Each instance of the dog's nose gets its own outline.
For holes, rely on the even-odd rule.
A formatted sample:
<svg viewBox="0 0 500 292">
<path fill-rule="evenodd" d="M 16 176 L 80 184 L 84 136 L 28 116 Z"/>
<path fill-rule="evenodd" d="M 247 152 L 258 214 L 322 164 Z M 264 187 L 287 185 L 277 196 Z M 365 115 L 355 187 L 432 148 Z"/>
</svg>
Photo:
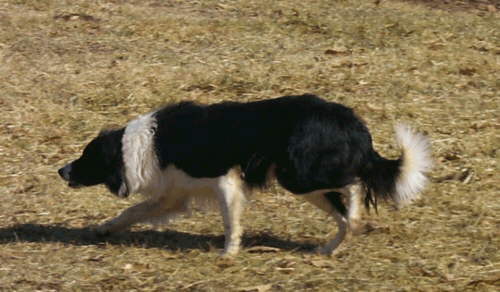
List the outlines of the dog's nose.
<svg viewBox="0 0 500 292">
<path fill-rule="evenodd" d="M 69 164 L 63 167 L 58 170 L 58 174 L 65 180 L 69 180 L 69 174 L 71 170 L 71 164 Z"/>
<path fill-rule="evenodd" d="M 62 177 L 63 177 L 63 168 L 61 168 L 58 170 L 58 174 Z"/>
</svg>

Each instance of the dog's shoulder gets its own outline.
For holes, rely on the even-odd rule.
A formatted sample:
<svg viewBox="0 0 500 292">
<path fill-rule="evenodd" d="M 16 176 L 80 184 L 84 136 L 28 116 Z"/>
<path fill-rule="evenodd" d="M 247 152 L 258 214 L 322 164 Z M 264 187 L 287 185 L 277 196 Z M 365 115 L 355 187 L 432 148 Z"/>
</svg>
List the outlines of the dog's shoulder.
<svg viewBox="0 0 500 292">
<path fill-rule="evenodd" d="M 171 118 L 174 118 L 186 115 L 190 115 L 195 114 L 200 112 L 204 110 L 205 105 L 202 105 L 193 101 L 184 101 L 176 103 L 168 104 L 156 110 L 153 115 L 157 120 L 163 120 Z"/>
</svg>

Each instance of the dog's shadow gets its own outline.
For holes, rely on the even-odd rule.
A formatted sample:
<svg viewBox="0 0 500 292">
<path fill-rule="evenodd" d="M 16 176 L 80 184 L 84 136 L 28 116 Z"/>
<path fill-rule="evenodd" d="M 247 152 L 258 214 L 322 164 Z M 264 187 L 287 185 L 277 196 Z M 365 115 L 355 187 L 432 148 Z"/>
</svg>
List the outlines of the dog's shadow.
<svg viewBox="0 0 500 292">
<path fill-rule="evenodd" d="M 207 251 L 213 248 L 222 249 L 224 245 L 224 235 L 208 235 L 188 233 L 170 230 L 164 231 L 156 231 L 152 230 L 144 231 L 126 231 L 106 236 L 97 236 L 93 230 L 89 228 L 76 228 L 54 225 L 26 224 L 19 224 L 11 227 L 4 228 L 0 228 L 0 244 L 16 242 L 56 242 L 77 245 L 103 245 L 107 244 L 131 246 L 137 246 L 149 248 L 159 248 L 174 251 L 184 251 L 196 249 Z M 310 243 L 290 241 L 280 239 L 266 233 L 259 233 L 242 237 L 243 247 L 258 252 L 265 252 L 271 250 L 295 251 L 307 253 L 312 252 L 315 246 Z"/>
</svg>

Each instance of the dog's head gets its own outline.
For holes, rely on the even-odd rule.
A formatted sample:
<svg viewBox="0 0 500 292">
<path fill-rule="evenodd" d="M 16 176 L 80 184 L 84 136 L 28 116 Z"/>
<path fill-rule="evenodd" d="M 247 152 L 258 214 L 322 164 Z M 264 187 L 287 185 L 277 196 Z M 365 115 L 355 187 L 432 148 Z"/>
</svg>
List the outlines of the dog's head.
<svg viewBox="0 0 500 292">
<path fill-rule="evenodd" d="M 111 192 L 121 197 L 128 197 L 128 190 L 124 176 L 124 170 L 122 154 L 122 145 L 121 140 L 125 129 L 114 130 L 103 131 L 86 146 L 80 158 L 66 165 L 58 170 L 59 175 L 66 181 L 70 187 L 75 188 L 101 184 L 105 184 Z"/>
</svg>

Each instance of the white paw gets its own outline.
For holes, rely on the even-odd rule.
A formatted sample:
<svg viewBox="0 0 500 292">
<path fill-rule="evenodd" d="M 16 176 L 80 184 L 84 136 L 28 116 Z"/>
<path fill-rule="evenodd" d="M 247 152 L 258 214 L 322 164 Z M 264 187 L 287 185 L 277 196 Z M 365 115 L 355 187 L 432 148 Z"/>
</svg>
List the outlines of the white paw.
<svg viewBox="0 0 500 292">
<path fill-rule="evenodd" d="M 375 230 L 376 228 L 377 227 L 369 223 L 355 222 L 349 226 L 352 234 L 355 235 L 359 235 L 368 233 Z"/>
<path fill-rule="evenodd" d="M 97 226 L 92 226 L 91 229 L 98 235 L 109 235 L 111 232 L 108 224 L 105 223 Z"/>
<path fill-rule="evenodd" d="M 315 253 L 320 255 L 327 256 L 331 256 L 333 252 L 334 251 L 329 248 L 324 246 L 320 246 L 315 249 Z"/>
<path fill-rule="evenodd" d="M 229 258 L 233 257 L 239 253 L 239 246 L 232 246 L 227 248 L 226 248 L 220 253 L 220 257 L 225 258 Z"/>
</svg>

